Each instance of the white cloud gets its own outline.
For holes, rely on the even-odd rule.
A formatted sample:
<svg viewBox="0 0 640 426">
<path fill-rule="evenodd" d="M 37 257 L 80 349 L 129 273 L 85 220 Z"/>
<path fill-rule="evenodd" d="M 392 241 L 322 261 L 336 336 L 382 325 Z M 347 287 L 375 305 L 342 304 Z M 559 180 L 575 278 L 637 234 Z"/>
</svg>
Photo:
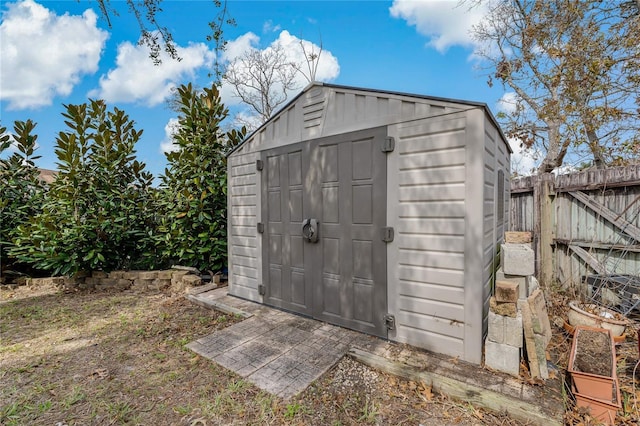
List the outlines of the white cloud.
<svg viewBox="0 0 640 426">
<path fill-rule="evenodd" d="M 274 24 L 272 20 L 267 20 L 263 25 L 263 30 L 262 28 L 263 33 L 267 33 L 276 32 L 280 30 L 281 30 L 281 26 L 278 24 L 274 25 Z"/>
<path fill-rule="evenodd" d="M 518 95 L 514 92 L 506 92 L 497 103 L 497 110 L 505 113 L 509 115 L 514 113 L 518 108 Z"/>
<path fill-rule="evenodd" d="M 60 16 L 32 0 L 25 0 L 7 4 L 8 9 L 3 13 L 0 28 L 0 61 L 2 68 L 0 75 L 0 100 L 9 101 L 8 109 L 21 109 L 34 108 L 51 105 L 54 96 L 68 96 L 84 74 L 92 74 L 97 71 L 99 59 L 109 33 L 96 27 L 97 15 L 89 8 L 81 16 L 65 14 Z"/>
<path fill-rule="evenodd" d="M 167 123 L 164 128 L 165 132 L 165 139 L 161 142 L 160 147 L 160 151 L 164 153 L 176 151 L 180 148 L 174 142 L 173 138 L 178 129 L 179 120 L 176 118 L 171 118 Z"/>
<path fill-rule="evenodd" d="M 511 170 L 512 174 L 520 176 L 528 176 L 536 173 L 537 168 L 540 164 L 543 157 L 543 153 L 535 148 L 527 148 L 522 144 L 520 139 L 516 138 L 509 138 L 508 141 L 513 151 L 511 155 Z"/>
<path fill-rule="evenodd" d="M 252 32 L 248 32 L 235 39 L 228 42 L 226 46 L 225 50 L 223 54 L 223 59 L 226 61 L 231 61 L 236 58 L 240 56 L 246 52 L 257 47 L 261 38 Z"/>
<path fill-rule="evenodd" d="M 471 28 L 480 22 L 485 13 L 485 8 L 481 5 L 471 8 L 457 0 L 425 0 L 421 1 L 409 0 L 395 0 L 390 8 L 391 17 L 403 19 L 411 26 L 415 26 L 418 33 L 426 36 L 430 39 L 427 45 L 443 53 L 451 46 L 458 45 L 469 47 L 476 47 L 470 32 Z"/>
<path fill-rule="evenodd" d="M 307 40 L 301 39 L 292 35 L 287 31 L 283 29 L 276 40 L 262 50 L 267 50 L 271 49 L 276 45 L 280 45 L 287 56 L 287 61 L 300 64 L 304 73 L 308 74 L 306 58 L 310 53 L 320 53 L 320 46 L 317 45 Z M 225 61 L 231 62 L 245 53 L 253 49 L 259 49 L 260 38 L 253 33 L 249 32 L 228 43 L 224 56 Z M 315 78 L 318 81 L 331 81 L 338 77 L 340 72 L 340 68 L 338 60 L 329 50 L 323 49 L 320 55 Z M 223 83 L 221 90 L 221 95 L 224 103 L 228 105 L 238 105 L 240 100 L 233 95 L 233 89 L 227 83 Z M 300 74 L 296 77 L 296 84 L 301 89 L 306 86 L 308 82 L 304 75 Z"/>
<path fill-rule="evenodd" d="M 90 92 L 88 96 L 101 98 L 109 102 L 139 102 L 150 106 L 154 106 L 162 102 L 171 95 L 171 90 L 187 77 L 193 77 L 195 72 L 198 68 L 211 66 L 215 55 L 204 43 L 192 44 L 187 47 L 177 46 L 177 54 L 183 60 L 179 61 L 170 58 L 164 50 L 160 56 L 162 63 L 155 66 L 149 57 L 149 48 L 145 45 L 134 45 L 128 41 L 118 45 L 118 52 L 116 60 L 116 67 L 100 78 L 100 87 Z"/>
</svg>

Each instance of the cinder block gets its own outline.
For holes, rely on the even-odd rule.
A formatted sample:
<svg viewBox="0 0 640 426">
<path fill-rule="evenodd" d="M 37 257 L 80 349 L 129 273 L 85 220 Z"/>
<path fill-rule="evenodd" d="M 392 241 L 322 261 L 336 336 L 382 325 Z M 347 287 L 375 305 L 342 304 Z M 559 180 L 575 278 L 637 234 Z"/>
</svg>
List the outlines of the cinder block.
<svg viewBox="0 0 640 426">
<path fill-rule="evenodd" d="M 488 321 L 488 331 L 487 340 L 497 343 L 504 343 L 505 335 L 504 318 L 506 317 L 497 314 L 489 310 Z"/>
<path fill-rule="evenodd" d="M 501 244 L 501 265 L 505 274 L 522 276 L 533 275 L 535 268 L 535 255 L 532 249 L 527 244 Z"/>
<path fill-rule="evenodd" d="M 521 276 L 505 274 L 502 269 L 502 266 L 496 272 L 496 281 L 509 281 L 517 283 L 519 286 L 519 299 L 526 299 L 532 292 L 527 290 L 531 287 L 531 280 L 535 277 L 531 276 Z"/>
<path fill-rule="evenodd" d="M 490 311 L 500 315 L 512 317 L 516 317 L 517 310 L 516 303 L 501 303 L 496 301 L 495 297 L 490 297 Z"/>
<path fill-rule="evenodd" d="M 101 279 L 108 278 L 108 274 L 106 272 L 102 271 L 93 271 L 91 275 L 94 279 L 95 278 Z"/>
<path fill-rule="evenodd" d="M 515 376 L 519 376 L 520 358 L 520 349 L 513 346 L 492 342 L 487 340 L 485 343 L 485 366 L 491 369 L 507 373 Z"/>
<path fill-rule="evenodd" d="M 507 302 L 516 303 L 519 298 L 519 285 L 517 282 L 509 281 L 496 281 L 495 295 L 497 302 Z"/>
<path fill-rule="evenodd" d="M 507 317 L 503 317 L 504 339 L 502 343 L 519 348 L 523 348 L 523 320 L 522 316 L 520 312 L 518 312 L 515 318 Z"/>
</svg>

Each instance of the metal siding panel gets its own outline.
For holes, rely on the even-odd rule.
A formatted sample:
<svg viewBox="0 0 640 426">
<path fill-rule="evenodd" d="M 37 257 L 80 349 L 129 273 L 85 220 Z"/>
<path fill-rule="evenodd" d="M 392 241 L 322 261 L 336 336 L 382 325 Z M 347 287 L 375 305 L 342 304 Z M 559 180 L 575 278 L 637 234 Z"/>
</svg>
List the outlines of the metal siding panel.
<svg viewBox="0 0 640 426">
<path fill-rule="evenodd" d="M 431 250 L 443 252 L 453 252 L 464 253 L 464 236 L 440 235 L 418 234 L 405 234 L 398 232 L 398 245 L 406 249 L 427 250 Z"/>
<path fill-rule="evenodd" d="M 232 226 L 230 229 L 231 235 L 236 236 L 240 236 L 255 237 L 256 229 L 255 225 L 253 226 Z"/>
<path fill-rule="evenodd" d="M 403 280 L 455 287 L 464 287 L 464 271 L 428 267 L 422 266 L 416 266 L 397 264 L 398 276 L 398 280 Z"/>
<path fill-rule="evenodd" d="M 451 184 L 417 185 L 407 186 L 401 186 L 400 191 L 400 197 L 403 202 L 438 201 L 457 201 L 464 198 L 465 191 L 465 187 L 464 183 L 453 183 Z"/>
<path fill-rule="evenodd" d="M 456 166 L 449 166 L 431 169 L 413 169 L 400 171 L 398 174 L 399 185 L 435 184 L 442 183 L 463 183 L 466 176 L 464 165 L 458 165 Z"/>
<path fill-rule="evenodd" d="M 228 214 L 229 220 L 228 237 L 229 293 L 255 300 L 260 300 L 257 290 L 259 275 L 257 271 L 260 264 L 260 260 L 257 255 L 258 242 L 256 229 L 258 200 L 257 195 L 257 171 L 255 166 L 256 154 L 245 154 L 238 152 L 228 158 L 229 187 L 228 196 Z M 253 145 L 249 145 L 246 148 L 247 152 Z"/>
<path fill-rule="evenodd" d="M 484 133 L 485 113 L 479 109 L 467 110 L 467 123 L 466 132 L 467 136 L 466 157 L 467 176 L 466 183 L 466 212 L 465 216 L 466 226 L 465 231 L 466 243 L 464 256 L 465 262 L 464 274 L 466 278 L 464 311 L 465 309 L 464 360 L 480 365 L 482 358 L 483 337 L 482 333 L 483 323 L 483 308 L 481 303 L 484 283 L 477 277 L 482 277 L 483 267 L 483 220 L 484 216 L 483 203 L 483 175 L 485 167 L 484 162 Z"/>
<path fill-rule="evenodd" d="M 465 212 L 465 206 L 464 201 L 450 201 L 446 203 L 443 203 L 439 201 L 409 202 L 400 201 L 397 207 L 399 218 L 439 218 L 445 220 L 448 218 L 464 218 Z"/>
<path fill-rule="evenodd" d="M 453 321 L 464 322 L 464 310 L 462 306 L 445 302 L 433 300 L 426 298 L 419 298 L 412 295 L 410 296 L 401 296 L 399 299 L 399 309 L 408 313 L 414 313 L 423 315 L 427 312 L 429 316 Z M 462 337 L 461 333 L 452 337 Z M 455 331 L 460 331 L 458 326 Z"/>
<path fill-rule="evenodd" d="M 398 295 L 403 296 L 414 297 L 436 301 L 446 302 L 462 306 L 464 299 L 464 292 L 462 288 L 430 283 L 420 282 L 415 282 L 407 280 L 403 280 L 398 282 Z"/>
<path fill-rule="evenodd" d="M 441 334 L 427 331 L 428 324 L 420 320 L 408 315 L 398 316 L 397 320 L 401 319 L 409 323 L 414 323 L 418 326 L 416 328 L 406 327 L 398 331 L 397 338 L 397 342 L 406 343 L 423 348 L 430 351 L 447 355 L 453 357 L 458 357 L 462 358 L 464 353 L 463 340 L 450 337 L 451 332 L 447 329 L 441 330 L 446 334 Z"/>
<path fill-rule="evenodd" d="M 455 147 L 432 152 L 409 155 L 402 156 L 400 160 L 400 170 L 418 169 L 421 168 L 426 169 L 430 168 L 465 164 L 466 157 L 464 148 Z"/>
<path fill-rule="evenodd" d="M 464 320 L 464 295 L 465 205 L 466 157 L 465 150 L 464 114 L 417 121 L 390 127 L 389 133 L 396 138 L 396 149 L 389 157 L 389 200 L 397 200 L 397 205 L 387 204 L 397 212 L 389 219 L 397 231 L 397 238 L 389 247 L 389 266 L 393 273 L 389 279 L 399 283 L 395 292 L 390 291 L 389 302 L 390 311 L 396 315 L 397 329 L 392 339 L 443 353 L 461 355 L 463 328 L 457 322 Z M 449 349 L 437 345 L 447 342 Z"/>
<path fill-rule="evenodd" d="M 404 217 L 402 221 L 396 226 L 397 232 L 401 235 L 414 235 L 420 238 L 425 234 L 429 234 L 432 236 L 440 235 L 445 236 L 464 236 L 464 219 L 461 217 L 456 218 L 450 217 L 443 220 L 440 218 L 410 218 Z"/>
<path fill-rule="evenodd" d="M 426 250 L 422 251 L 400 248 L 399 253 L 399 264 L 409 266 L 421 266 L 440 269 L 455 270 L 462 270 L 464 267 L 464 254 L 462 253 L 441 252 L 433 250 L 429 251 Z"/>
</svg>

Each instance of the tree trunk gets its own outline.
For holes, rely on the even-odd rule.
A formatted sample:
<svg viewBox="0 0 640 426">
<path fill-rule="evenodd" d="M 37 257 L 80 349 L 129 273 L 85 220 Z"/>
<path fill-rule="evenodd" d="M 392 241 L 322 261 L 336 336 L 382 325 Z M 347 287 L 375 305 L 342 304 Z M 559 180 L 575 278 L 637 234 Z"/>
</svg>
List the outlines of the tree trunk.
<svg viewBox="0 0 640 426">
<path fill-rule="evenodd" d="M 567 147 L 560 146 L 559 129 L 561 124 L 553 122 L 555 123 L 548 123 L 548 143 L 547 152 L 543 160 L 538 169 L 538 174 L 550 173 L 556 168 L 561 166 L 565 155 Z"/>
<path fill-rule="evenodd" d="M 589 147 L 593 155 L 594 164 L 597 169 L 601 169 L 606 168 L 606 161 L 603 155 L 602 148 L 598 137 L 593 129 L 587 128 L 586 132 L 589 144 Z"/>
</svg>

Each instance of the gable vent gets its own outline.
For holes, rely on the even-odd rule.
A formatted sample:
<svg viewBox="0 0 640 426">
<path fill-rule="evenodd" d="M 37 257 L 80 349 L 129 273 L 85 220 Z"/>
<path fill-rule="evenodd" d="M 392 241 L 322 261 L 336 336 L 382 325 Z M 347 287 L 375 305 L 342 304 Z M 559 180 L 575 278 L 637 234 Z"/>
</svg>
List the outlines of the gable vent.
<svg viewBox="0 0 640 426">
<path fill-rule="evenodd" d="M 321 125 L 324 112 L 325 100 L 324 91 L 320 88 L 315 88 L 310 90 L 305 98 L 303 105 L 303 121 L 305 129 L 316 127 Z"/>
</svg>

